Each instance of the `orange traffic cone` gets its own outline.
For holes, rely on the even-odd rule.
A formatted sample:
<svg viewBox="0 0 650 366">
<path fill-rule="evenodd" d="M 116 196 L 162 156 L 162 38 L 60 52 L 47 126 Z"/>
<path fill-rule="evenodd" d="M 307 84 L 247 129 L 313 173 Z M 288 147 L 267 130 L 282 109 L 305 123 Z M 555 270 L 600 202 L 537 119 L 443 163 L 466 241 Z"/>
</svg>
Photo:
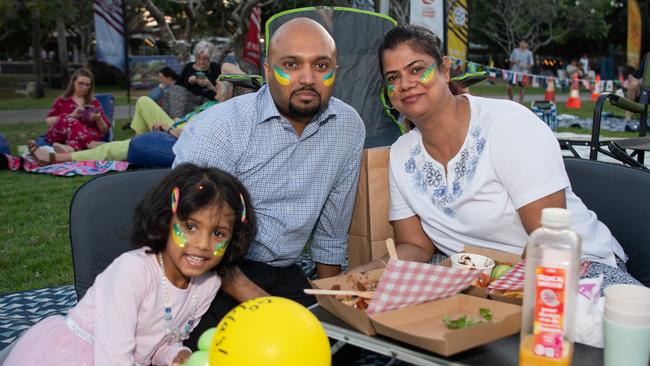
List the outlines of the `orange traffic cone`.
<svg viewBox="0 0 650 366">
<path fill-rule="evenodd" d="M 600 95 L 602 91 L 601 83 L 601 79 L 599 74 L 596 74 L 594 85 L 592 90 L 591 99 L 592 101 L 596 101 Z"/>
<path fill-rule="evenodd" d="M 574 74 L 572 78 L 570 94 L 568 99 L 566 103 L 566 108 L 581 109 L 581 101 L 579 93 L 579 82 L 577 74 Z"/>
<path fill-rule="evenodd" d="M 554 78 L 549 78 L 547 81 L 547 86 L 544 98 L 545 101 L 555 101 L 555 95 Z"/>
</svg>

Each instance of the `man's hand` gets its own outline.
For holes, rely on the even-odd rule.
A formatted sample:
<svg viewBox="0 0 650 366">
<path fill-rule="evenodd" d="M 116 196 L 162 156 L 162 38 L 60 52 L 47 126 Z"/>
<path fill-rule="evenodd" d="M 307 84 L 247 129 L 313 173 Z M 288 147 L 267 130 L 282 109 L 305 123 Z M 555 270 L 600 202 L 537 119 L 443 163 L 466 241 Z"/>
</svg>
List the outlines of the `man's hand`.
<svg viewBox="0 0 650 366">
<path fill-rule="evenodd" d="M 233 274 L 229 276 L 225 276 L 222 280 L 222 285 L 221 289 L 227 294 L 239 302 L 244 302 L 251 299 L 261 297 L 272 296 L 258 286 L 253 282 L 237 267 L 236 267 Z"/>
<path fill-rule="evenodd" d="M 151 128 L 152 131 L 166 131 L 166 127 L 163 124 L 159 123 L 154 123 Z"/>
<path fill-rule="evenodd" d="M 191 352 L 187 350 L 181 350 L 173 360 L 172 365 L 173 366 L 178 366 L 184 363 L 188 360 L 191 355 Z"/>
<path fill-rule="evenodd" d="M 342 272 L 341 266 L 339 265 L 329 265 L 320 263 L 316 263 L 316 268 L 319 278 L 326 278 L 335 276 Z"/>
</svg>

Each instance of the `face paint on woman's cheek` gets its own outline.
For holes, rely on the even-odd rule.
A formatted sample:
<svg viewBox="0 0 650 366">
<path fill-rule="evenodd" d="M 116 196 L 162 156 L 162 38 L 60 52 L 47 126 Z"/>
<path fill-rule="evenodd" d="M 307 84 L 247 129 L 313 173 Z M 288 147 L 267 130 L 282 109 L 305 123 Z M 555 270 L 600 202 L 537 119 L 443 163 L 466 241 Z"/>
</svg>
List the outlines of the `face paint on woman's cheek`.
<svg viewBox="0 0 650 366">
<path fill-rule="evenodd" d="M 179 224 L 175 223 L 172 226 L 172 239 L 179 247 L 183 248 L 186 244 L 188 240 L 187 236 L 186 235 L 182 230 Z"/>
<path fill-rule="evenodd" d="M 332 70 L 323 77 L 323 81 L 324 85 L 328 87 L 332 86 L 334 82 L 336 77 L 335 72 L 336 71 Z"/>
<path fill-rule="evenodd" d="M 420 82 L 423 84 L 427 84 L 431 82 L 436 74 L 436 66 L 432 65 L 424 71 L 422 75 L 420 77 Z"/>
<path fill-rule="evenodd" d="M 289 75 L 277 66 L 274 65 L 274 76 L 280 85 L 287 86 L 289 85 L 290 81 L 290 75 Z"/>
<path fill-rule="evenodd" d="M 393 85 L 387 85 L 386 87 L 388 96 L 391 97 L 395 95 L 395 93 L 396 87 Z"/>
<path fill-rule="evenodd" d="M 222 256 L 224 255 L 226 250 L 229 243 L 229 240 L 223 240 L 225 241 L 217 242 L 215 245 L 215 249 L 213 253 L 214 256 Z"/>
</svg>

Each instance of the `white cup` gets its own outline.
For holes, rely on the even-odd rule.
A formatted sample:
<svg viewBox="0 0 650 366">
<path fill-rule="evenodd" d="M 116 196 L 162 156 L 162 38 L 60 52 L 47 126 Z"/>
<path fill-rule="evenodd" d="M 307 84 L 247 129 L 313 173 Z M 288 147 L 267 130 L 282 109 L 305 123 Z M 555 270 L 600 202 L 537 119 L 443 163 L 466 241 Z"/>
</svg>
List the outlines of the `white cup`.
<svg viewBox="0 0 650 366">
<path fill-rule="evenodd" d="M 612 310 L 627 314 L 646 314 L 650 312 L 650 288 L 638 285 L 619 284 L 609 286 L 604 289 L 605 297 L 605 306 L 609 307 Z"/>
<path fill-rule="evenodd" d="M 482 255 L 469 253 L 458 253 L 451 256 L 451 268 L 459 268 L 471 270 L 478 270 L 480 273 L 479 278 L 485 277 L 484 286 L 486 286 L 490 279 L 492 270 L 495 266 L 495 261 L 488 257 Z M 461 264 L 460 262 L 467 256 L 473 265 Z M 481 286 L 482 282 L 478 279 L 474 281 L 473 285 L 477 286 Z"/>
<path fill-rule="evenodd" d="M 605 305 L 604 312 L 604 317 L 615 323 L 628 326 L 634 326 L 639 327 L 646 326 L 650 326 L 650 309 L 647 313 L 633 314 L 627 313 L 615 310 Z"/>
</svg>

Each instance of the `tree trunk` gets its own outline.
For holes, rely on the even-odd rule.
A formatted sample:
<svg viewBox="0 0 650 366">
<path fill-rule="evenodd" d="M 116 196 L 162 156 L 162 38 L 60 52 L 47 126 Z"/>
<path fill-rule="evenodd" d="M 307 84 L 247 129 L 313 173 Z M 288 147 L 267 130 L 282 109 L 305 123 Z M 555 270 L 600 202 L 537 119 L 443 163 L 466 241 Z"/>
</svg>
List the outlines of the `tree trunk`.
<svg viewBox="0 0 650 366">
<path fill-rule="evenodd" d="M 87 0 L 79 0 L 79 6 L 81 17 L 80 21 L 82 25 L 81 27 L 80 38 L 81 64 L 82 62 L 84 69 L 89 67 L 88 59 L 89 61 L 89 35 L 92 32 L 89 25 L 91 20 L 92 22 L 94 18 L 94 14 L 91 10 L 87 15 L 86 6 Z"/>
<path fill-rule="evenodd" d="M 32 2 L 33 8 L 31 9 L 32 27 L 32 56 L 34 63 L 34 74 L 36 86 L 35 94 L 35 98 L 43 98 L 44 96 L 43 80 L 41 52 L 40 35 L 40 12 L 36 4 Z"/>
<path fill-rule="evenodd" d="M 62 86 L 67 85 L 69 78 L 69 73 L 67 53 L 67 41 L 64 21 L 63 17 L 59 16 L 56 20 L 57 30 L 57 36 L 58 56 L 61 73 L 62 78 L 61 83 Z"/>
</svg>

